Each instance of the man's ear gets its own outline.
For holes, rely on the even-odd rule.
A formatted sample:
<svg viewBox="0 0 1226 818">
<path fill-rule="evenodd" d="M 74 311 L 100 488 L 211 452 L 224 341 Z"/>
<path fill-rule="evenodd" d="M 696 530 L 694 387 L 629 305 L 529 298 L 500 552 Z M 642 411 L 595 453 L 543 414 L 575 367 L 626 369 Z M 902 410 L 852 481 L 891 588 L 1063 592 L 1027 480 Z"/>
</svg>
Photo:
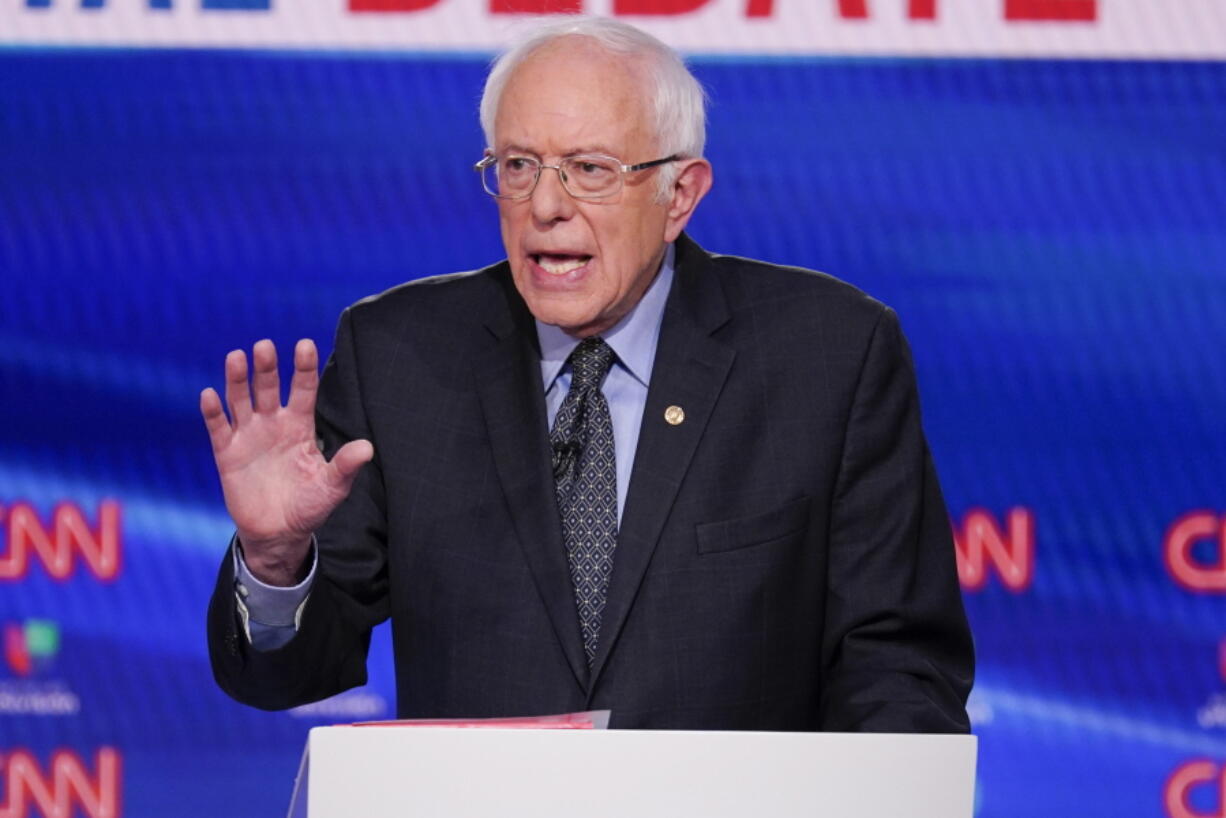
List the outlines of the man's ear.
<svg viewBox="0 0 1226 818">
<path fill-rule="evenodd" d="M 667 221 L 665 227 L 665 242 L 673 242 L 686 226 L 698 204 L 710 189 L 713 183 L 713 172 L 710 163 L 703 158 L 682 160 L 683 166 L 672 187 L 668 201 Z"/>
</svg>

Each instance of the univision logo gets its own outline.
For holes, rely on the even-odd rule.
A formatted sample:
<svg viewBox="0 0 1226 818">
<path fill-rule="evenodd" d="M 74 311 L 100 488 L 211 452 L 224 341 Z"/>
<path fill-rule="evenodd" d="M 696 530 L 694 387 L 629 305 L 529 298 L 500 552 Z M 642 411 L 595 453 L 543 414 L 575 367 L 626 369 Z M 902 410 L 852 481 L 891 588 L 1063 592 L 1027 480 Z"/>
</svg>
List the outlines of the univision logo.
<svg viewBox="0 0 1226 818">
<path fill-rule="evenodd" d="M 42 619 L 29 619 L 22 623 L 7 623 L 4 628 L 4 659 L 9 668 L 16 676 L 24 678 L 46 669 L 60 650 L 61 636 L 58 624 L 52 620 Z"/>
<path fill-rule="evenodd" d="M 61 645 L 61 628 L 54 620 L 32 618 L 21 622 L 4 624 L 2 630 L 3 646 L 3 665 L 8 668 L 13 678 L 4 678 L 5 674 L 0 670 L 0 715 L 54 716 L 59 717 L 76 715 L 81 709 L 80 697 L 62 679 L 49 678 L 46 672 L 60 651 Z M 0 807 L 0 818 L 11 815 Z"/>
</svg>

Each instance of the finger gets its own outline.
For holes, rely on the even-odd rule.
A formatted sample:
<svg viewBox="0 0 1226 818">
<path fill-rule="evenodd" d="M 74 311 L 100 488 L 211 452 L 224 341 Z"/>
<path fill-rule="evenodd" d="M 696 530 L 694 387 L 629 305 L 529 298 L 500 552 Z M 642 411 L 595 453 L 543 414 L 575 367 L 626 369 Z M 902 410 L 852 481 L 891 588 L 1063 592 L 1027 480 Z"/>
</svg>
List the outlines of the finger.
<svg viewBox="0 0 1226 818">
<path fill-rule="evenodd" d="M 373 458 L 374 452 L 373 446 L 368 440 L 358 439 L 347 443 L 338 450 L 329 464 L 333 482 L 344 487 L 346 494 L 362 466 Z"/>
<path fill-rule="evenodd" d="M 221 398 L 212 387 L 204 389 L 200 396 L 200 410 L 210 437 L 214 452 L 220 451 L 230 442 L 233 432 L 222 408 Z"/>
<path fill-rule="evenodd" d="M 319 380 L 318 365 L 318 352 L 313 342 L 309 339 L 301 339 L 296 345 L 294 351 L 294 368 L 287 405 L 293 412 L 313 416 Z"/>
<path fill-rule="evenodd" d="M 235 428 L 239 427 L 251 417 L 252 411 L 248 381 L 248 368 L 245 353 L 241 350 L 233 350 L 227 356 L 225 362 L 226 390 L 226 403 L 229 408 L 232 423 Z"/>
<path fill-rule="evenodd" d="M 280 388 L 275 345 L 271 340 L 263 339 L 254 345 L 252 357 L 254 372 L 252 380 L 255 410 L 262 413 L 275 412 L 280 406 Z"/>
</svg>

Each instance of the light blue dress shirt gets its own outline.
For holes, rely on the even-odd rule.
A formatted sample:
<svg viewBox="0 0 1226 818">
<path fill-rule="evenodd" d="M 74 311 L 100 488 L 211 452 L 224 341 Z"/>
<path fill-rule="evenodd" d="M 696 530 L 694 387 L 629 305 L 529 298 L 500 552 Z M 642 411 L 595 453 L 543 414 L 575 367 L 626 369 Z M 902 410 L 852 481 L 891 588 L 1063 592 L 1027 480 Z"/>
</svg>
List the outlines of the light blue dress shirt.
<svg viewBox="0 0 1226 818">
<path fill-rule="evenodd" d="M 611 329 L 602 335 L 616 355 L 602 388 L 609 405 L 613 428 L 617 479 L 617 500 L 619 526 L 624 508 L 666 302 L 674 275 L 674 246 L 669 244 L 659 273 L 637 305 Z M 234 550 L 238 609 L 251 643 L 257 650 L 274 650 L 292 639 L 315 576 L 315 558 L 313 549 L 311 571 L 301 584 L 288 588 L 266 585 L 249 572 L 236 546 Z M 541 374 L 544 387 L 548 421 L 550 428 L 570 387 L 571 373 L 568 358 L 580 341 L 556 327 L 536 321 L 541 353 Z"/>
</svg>

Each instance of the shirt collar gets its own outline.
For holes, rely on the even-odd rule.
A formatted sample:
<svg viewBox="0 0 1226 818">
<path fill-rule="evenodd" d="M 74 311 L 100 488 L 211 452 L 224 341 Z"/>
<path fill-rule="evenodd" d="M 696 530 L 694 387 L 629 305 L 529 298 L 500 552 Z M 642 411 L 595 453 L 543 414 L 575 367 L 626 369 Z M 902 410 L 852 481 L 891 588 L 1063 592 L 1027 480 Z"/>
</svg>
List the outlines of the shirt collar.
<svg viewBox="0 0 1226 818">
<path fill-rule="evenodd" d="M 669 243 L 660 270 L 642 298 L 616 325 L 601 335 L 616 354 L 617 362 L 645 387 L 649 385 L 664 310 L 674 273 L 675 246 Z M 550 389 L 580 340 L 569 335 L 558 327 L 535 321 L 541 352 L 541 372 L 545 390 Z"/>
</svg>

